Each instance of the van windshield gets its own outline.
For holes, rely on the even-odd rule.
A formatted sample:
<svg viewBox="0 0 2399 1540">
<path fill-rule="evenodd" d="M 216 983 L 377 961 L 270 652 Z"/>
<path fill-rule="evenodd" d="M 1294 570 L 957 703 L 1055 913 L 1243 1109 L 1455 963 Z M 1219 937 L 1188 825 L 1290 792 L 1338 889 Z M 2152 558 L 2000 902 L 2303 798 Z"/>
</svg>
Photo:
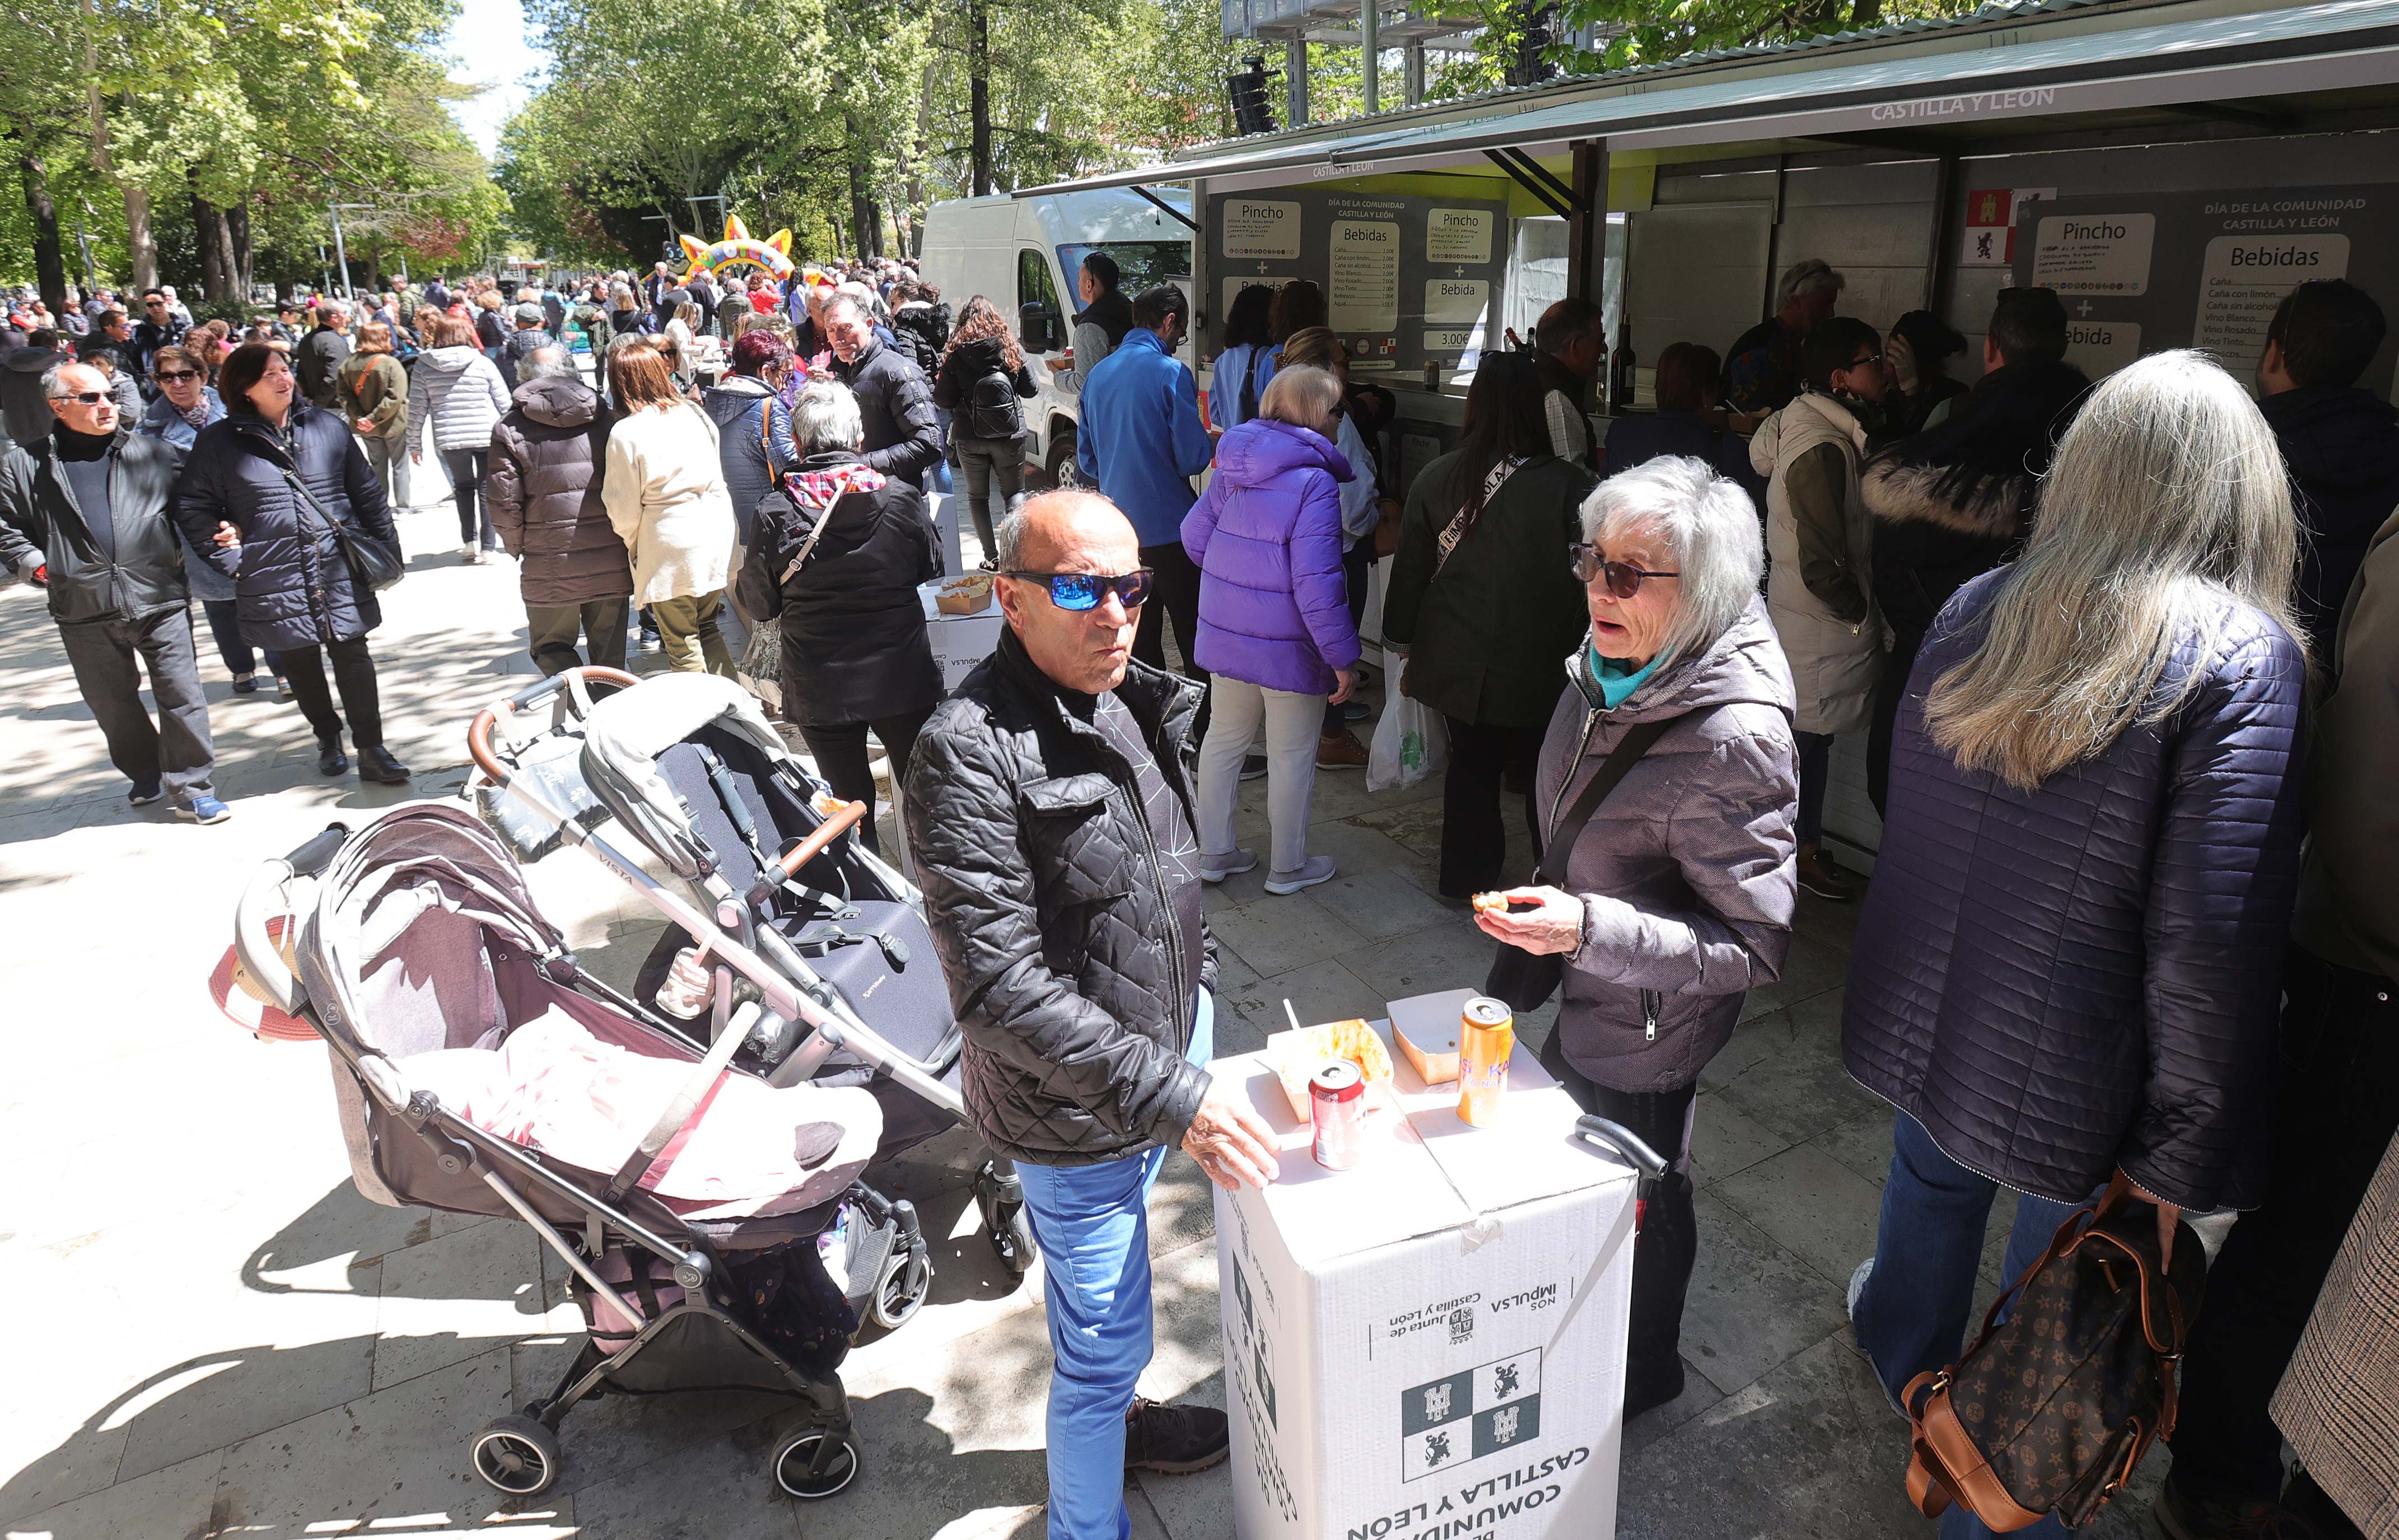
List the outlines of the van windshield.
<svg viewBox="0 0 2399 1540">
<path fill-rule="evenodd" d="M 1093 251 L 1104 252 L 1118 265 L 1120 291 L 1130 297 L 1174 279 L 1188 280 L 1191 273 L 1191 243 L 1187 240 L 1061 244 L 1057 249 L 1062 268 L 1074 293 L 1083 258 Z M 1079 297 L 1073 307 L 1080 309 Z"/>
</svg>

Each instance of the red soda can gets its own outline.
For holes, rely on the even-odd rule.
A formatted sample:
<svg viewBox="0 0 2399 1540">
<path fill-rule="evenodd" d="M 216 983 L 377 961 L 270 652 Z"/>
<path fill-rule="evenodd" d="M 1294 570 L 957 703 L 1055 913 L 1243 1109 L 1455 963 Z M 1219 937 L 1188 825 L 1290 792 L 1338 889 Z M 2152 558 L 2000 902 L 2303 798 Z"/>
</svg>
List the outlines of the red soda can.
<svg viewBox="0 0 2399 1540">
<path fill-rule="evenodd" d="M 1319 1070 L 1310 1079 L 1314 1159 L 1327 1169 L 1347 1170 L 1357 1165 L 1362 1155 L 1365 1115 L 1364 1081 L 1356 1064 L 1342 1060 Z"/>
</svg>

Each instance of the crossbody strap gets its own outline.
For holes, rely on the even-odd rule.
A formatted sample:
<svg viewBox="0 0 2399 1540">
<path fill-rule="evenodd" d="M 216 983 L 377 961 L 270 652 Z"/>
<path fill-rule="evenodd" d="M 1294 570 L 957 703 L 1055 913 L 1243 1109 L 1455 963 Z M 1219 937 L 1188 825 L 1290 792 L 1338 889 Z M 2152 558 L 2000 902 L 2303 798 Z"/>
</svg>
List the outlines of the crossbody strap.
<svg viewBox="0 0 2399 1540">
<path fill-rule="evenodd" d="M 1437 537 L 1435 570 L 1436 576 L 1469 532 L 1470 509 L 1462 506 Z M 1523 461 L 1516 459 L 1501 459 L 1491 467 L 1483 485 L 1481 499 L 1471 511 L 1475 520 L 1487 511 L 1492 502 Z"/>
<path fill-rule="evenodd" d="M 1599 804 L 1680 717 L 1673 717 L 1638 723 L 1628 730 L 1549 834 L 1536 877 L 1540 885 L 1562 885 L 1571 850 Z"/>
</svg>

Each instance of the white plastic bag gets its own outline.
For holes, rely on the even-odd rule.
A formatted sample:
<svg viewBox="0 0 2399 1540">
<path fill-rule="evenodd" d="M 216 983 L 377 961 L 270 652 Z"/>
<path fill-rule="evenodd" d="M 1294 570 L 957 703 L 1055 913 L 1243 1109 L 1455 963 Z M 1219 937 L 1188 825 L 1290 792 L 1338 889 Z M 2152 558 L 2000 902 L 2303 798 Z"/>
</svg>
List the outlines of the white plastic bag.
<svg viewBox="0 0 2399 1540">
<path fill-rule="evenodd" d="M 1443 767 L 1446 751 L 1446 728 L 1440 716 L 1423 704 L 1400 693 L 1399 683 L 1406 660 L 1404 655 L 1386 649 L 1382 657 L 1387 703 L 1375 731 L 1365 781 L 1370 791 L 1412 788 Z"/>
</svg>

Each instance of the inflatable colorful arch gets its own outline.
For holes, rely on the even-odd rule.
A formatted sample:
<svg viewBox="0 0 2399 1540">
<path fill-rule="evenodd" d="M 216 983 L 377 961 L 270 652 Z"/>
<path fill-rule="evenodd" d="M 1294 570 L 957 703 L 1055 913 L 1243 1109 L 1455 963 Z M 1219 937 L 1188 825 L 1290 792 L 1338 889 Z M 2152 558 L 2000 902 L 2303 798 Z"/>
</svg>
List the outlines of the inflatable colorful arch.
<svg viewBox="0 0 2399 1540">
<path fill-rule="evenodd" d="M 755 266 L 779 280 L 787 280 L 794 269 L 788 253 L 792 236 L 788 229 L 779 230 L 763 241 L 751 236 L 739 216 L 727 216 L 723 240 L 708 245 L 688 235 L 678 237 L 689 263 L 684 279 L 686 283 L 703 272 L 714 274 L 743 266 Z"/>
</svg>

